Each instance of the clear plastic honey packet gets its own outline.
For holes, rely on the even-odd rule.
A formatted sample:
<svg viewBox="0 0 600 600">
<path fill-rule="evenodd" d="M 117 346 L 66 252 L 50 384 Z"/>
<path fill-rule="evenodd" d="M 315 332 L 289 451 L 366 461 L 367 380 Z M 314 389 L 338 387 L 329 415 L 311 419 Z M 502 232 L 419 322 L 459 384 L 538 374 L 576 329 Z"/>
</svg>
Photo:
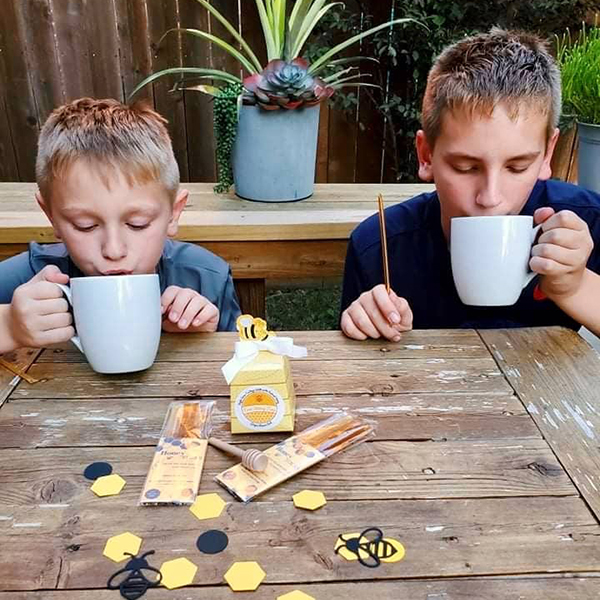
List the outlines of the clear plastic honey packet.
<svg viewBox="0 0 600 600">
<path fill-rule="evenodd" d="M 215 401 L 176 401 L 170 403 L 166 414 L 161 433 L 139 501 L 139 505 L 192 505 L 197 495 L 209 438 L 212 426 L 211 419 Z"/>
<path fill-rule="evenodd" d="M 226 470 L 215 477 L 216 481 L 234 496 L 244 502 L 248 502 L 260 494 L 315 464 L 336 453 L 359 444 L 374 434 L 374 423 L 343 412 L 324 420 L 264 451 L 269 460 L 267 470 L 259 472 L 251 471 L 239 464 Z"/>
</svg>

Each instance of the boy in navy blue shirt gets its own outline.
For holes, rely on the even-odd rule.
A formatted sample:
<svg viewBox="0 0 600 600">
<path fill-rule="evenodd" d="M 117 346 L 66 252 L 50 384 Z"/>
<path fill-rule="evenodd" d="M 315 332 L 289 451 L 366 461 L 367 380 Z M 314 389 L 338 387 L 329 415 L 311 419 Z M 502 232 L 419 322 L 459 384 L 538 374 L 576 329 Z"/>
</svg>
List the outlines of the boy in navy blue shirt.
<svg viewBox="0 0 600 600">
<path fill-rule="evenodd" d="M 384 337 L 397 342 L 402 332 L 413 328 L 504 327 L 562 325 L 577 329 L 582 325 L 599 335 L 600 329 L 600 250 L 593 243 L 600 239 L 600 195 L 566 183 L 552 180 L 550 163 L 559 133 L 557 125 L 561 109 L 560 75 L 557 66 L 541 40 L 534 35 L 494 29 L 487 33 L 464 39 L 441 52 L 429 74 L 422 109 L 422 126 L 416 137 L 420 179 L 435 182 L 436 190 L 385 210 L 392 291 L 388 294 L 382 282 L 381 246 L 377 214 L 365 221 L 352 233 L 347 252 L 342 299 L 341 329 L 349 338 L 360 339 Z M 543 230 L 532 250 L 530 268 L 540 275 L 526 288 L 514 307 L 468 307 L 460 302 L 452 277 L 449 249 L 450 219 L 456 216 L 531 214 Z"/>
</svg>

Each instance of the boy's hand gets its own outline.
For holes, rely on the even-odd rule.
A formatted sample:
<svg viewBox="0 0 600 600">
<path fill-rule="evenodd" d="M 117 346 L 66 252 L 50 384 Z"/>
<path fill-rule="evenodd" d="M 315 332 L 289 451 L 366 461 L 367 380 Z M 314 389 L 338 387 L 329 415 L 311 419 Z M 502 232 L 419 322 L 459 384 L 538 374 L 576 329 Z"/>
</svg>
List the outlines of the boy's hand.
<svg viewBox="0 0 600 600">
<path fill-rule="evenodd" d="M 163 319 L 163 330 L 170 332 L 192 331 L 197 332 L 216 332 L 219 320 L 219 309 L 206 298 L 194 290 L 175 286 L 169 286 L 162 295 L 161 300 Z"/>
<path fill-rule="evenodd" d="M 544 207 L 535 211 L 534 217 L 535 223 L 542 223 L 542 233 L 532 251 L 532 257 L 529 264 L 531 269 L 542 276 L 540 280 L 540 288 L 544 294 L 554 301 L 558 299 L 568 297 L 577 292 L 581 284 L 586 265 L 594 245 L 586 222 L 571 211 L 565 210 L 556 213 L 552 208 Z"/>
<path fill-rule="evenodd" d="M 57 266 L 47 265 L 28 282 L 18 287 L 14 292 L 9 311 L 9 329 L 17 347 L 44 347 L 49 345 L 67 341 L 75 334 L 68 303 L 59 287 L 55 283 L 67 284 L 70 278 L 61 272 Z"/>
<path fill-rule="evenodd" d="M 365 292 L 344 311 L 341 318 L 341 328 L 347 337 L 359 340 L 383 337 L 396 342 L 400 340 L 400 332 L 412 329 L 413 315 L 407 301 L 403 298 L 398 297 L 393 291 L 387 292 L 384 284 L 379 284 L 370 291 Z"/>
</svg>

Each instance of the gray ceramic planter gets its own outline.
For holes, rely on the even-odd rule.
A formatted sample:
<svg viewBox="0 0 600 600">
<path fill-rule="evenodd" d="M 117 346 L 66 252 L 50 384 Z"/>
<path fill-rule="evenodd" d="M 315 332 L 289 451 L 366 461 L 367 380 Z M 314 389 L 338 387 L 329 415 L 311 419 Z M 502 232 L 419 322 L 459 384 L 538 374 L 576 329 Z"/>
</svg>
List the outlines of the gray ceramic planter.
<svg viewBox="0 0 600 600">
<path fill-rule="evenodd" d="M 600 193 L 600 125 L 578 123 L 578 135 L 579 139 L 578 158 L 578 184 L 583 187 Z"/>
<path fill-rule="evenodd" d="M 317 106 L 302 109 L 266 111 L 255 106 L 242 106 L 239 119 L 236 139 L 232 153 L 232 165 L 236 195 L 245 199 L 268 202 L 281 202 L 301 200 L 312 195 L 314 187 L 316 155 L 320 108 Z"/>
</svg>

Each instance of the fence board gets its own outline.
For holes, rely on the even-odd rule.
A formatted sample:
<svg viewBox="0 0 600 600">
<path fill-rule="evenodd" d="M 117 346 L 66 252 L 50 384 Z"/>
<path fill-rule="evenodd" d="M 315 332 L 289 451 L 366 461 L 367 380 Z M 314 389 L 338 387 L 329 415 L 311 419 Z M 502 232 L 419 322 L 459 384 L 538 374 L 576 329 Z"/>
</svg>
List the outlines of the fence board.
<svg viewBox="0 0 600 600">
<path fill-rule="evenodd" d="M 129 95 L 137 84 L 152 71 L 152 58 L 149 43 L 149 29 L 146 0 L 115 0 L 115 16 L 117 20 L 117 36 L 118 40 L 123 99 L 127 100 Z M 152 85 L 145 87 L 136 94 L 135 100 L 147 100 L 154 105 Z"/>
<path fill-rule="evenodd" d="M 8 108 L 6 104 L 6 100 L 3 92 L 0 96 L 0 181 L 5 181 L 18 180 L 19 176 L 14 145 L 10 129 L 10 124 L 8 120 Z M 3 59 L 4 39 L 2 28 L 0 26 L 0 90 L 6 90 L 7 86 L 6 70 Z"/>
<path fill-rule="evenodd" d="M 213 123 L 212 97 L 199 92 L 185 92 L 184 99 L 186 122 L 189 172 L 189 180 L 196 182 L 211 182 L 216 180 L 215 141 Z M 208 42 L 194 36 L 184 35 L 182 39 L 183 65 L 188 66 L 210 68 L 210 50 Z M 208 31 L 209 23 L 209 15 L 207 10 L 194 0 L 180 0 L 180 18 L 182 27 Z M 201 84 L 208 80 L 200 80 Z"/>
<path fill-rule="evenodd" d="M 43 123 L 53 109 L 64 101 L 62 75 L 60 71 L 56 50 L 52 5 L 50 0 L 26 0 L 18 3 L 23 25 L 23 38 L 26 44 L 27 60 L 29 67 L 39 123 Z"/>
<path fill-rule="evenodd" d="M 3 62 L 6 84 L 4 88 L 4 100 L 7 110 L 6 114 L 11 132 L 11 137 L 15 144 L 14 152 L 17 161 L 19 178 L 24 181 L 33 181 L 35 176 L 35 159 L 37 143 L 38 127 L 37 111 L 29 76 L 29 68 L 26 61 L 25 50 L 26 45 L 23 36 L 23 27 L 18 17 L 18 8 L 21 0 L 4 1 L 0 15 L 0 29 L 2 33 L 2 42 L 0 58 Z"/>
<path fill-rule="evenodd" d="M 180 37 L 178 33 L 172 32 L 159 44 L 160 39 L 166 31 L 179 26 L 178 13 L 179 0 L 153 0 L 147 3 L 149 23 L 150 42 L 152 50 L 152 72 L 163 69 L 182 66 L 181 56 Z M 187 141 L 185 122 L 185 109 L 182 93 L 169 93 L 177 77 L 169 76 L 160 79 L 153 83 L 155 106 L 158 112 L 168 120 L 170 133 L 172 138 L 174 153 L 179 165 L 181 181 L 189 181 L 188 166 Z"/>
</svg>

